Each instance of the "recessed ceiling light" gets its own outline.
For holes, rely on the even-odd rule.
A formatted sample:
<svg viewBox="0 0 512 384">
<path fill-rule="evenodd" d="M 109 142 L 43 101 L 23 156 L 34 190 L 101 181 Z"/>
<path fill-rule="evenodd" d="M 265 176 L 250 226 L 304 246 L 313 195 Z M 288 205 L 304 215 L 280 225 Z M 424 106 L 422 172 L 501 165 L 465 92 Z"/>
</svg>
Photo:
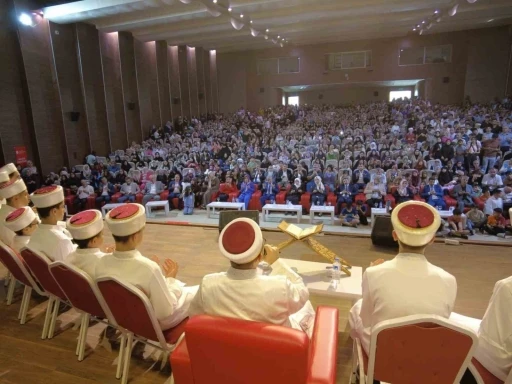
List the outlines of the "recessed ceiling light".
<svg viewBox="0 0 512 384">
<path fill-rule="evenodd" d="M 487 22 L 491 22 L 495 20 L 494 19 L 491 19 L 487 20 Z"/>
<path fill-rule="evenodd" d="M 267 34 L 269 31 L 269 29 L 266 29 Z"/>
<path fill-rule="evenodd" d="M 239 16 L 242 18 L 245 16 L 242 14 Z"/>
<path fill-rule="evenodd" d="M 280 37 L 278 34 L 277 38 L 279 39 Z"/>
<path fill-rule="evenodd" d="M 217 2 L 217 0 L 212 0 L 215 5 Z"/>
<path fill-rule="evenodd" d="M 231 12 L 232 10 L 232 8 L 230 7 L 228 7 L 228 11 Z"/>
<path fill-rule="evenodd" d="M 413 31 L 416 31 L 416 28 L 413 28 Z"/>
<path fill-rule="evenodd" d="M 425 21 L 422 21 L 422 24 L 425 24 Z"/>
<path fill-rule="evenodd" d="M 418 23 L 417 28 L 420 28 L 420 25 Z"/>
<path fill-rule="evenodd" d="M 251 24 L 254 22 L 251 20 L 250 23 Z"/>
<path fill-rule="evenodd" d="M 439 12 L 440 11 L 436 10 L 435 9 L 434 14 L 438 14 Z"/>
</svg>

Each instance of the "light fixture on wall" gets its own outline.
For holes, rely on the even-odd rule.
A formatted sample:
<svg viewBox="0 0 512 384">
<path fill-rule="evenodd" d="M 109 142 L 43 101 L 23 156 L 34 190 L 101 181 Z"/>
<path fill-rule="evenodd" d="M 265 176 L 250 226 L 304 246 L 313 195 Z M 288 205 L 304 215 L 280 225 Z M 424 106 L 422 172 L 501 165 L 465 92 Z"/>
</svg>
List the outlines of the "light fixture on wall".
<svg viewBox="0 0 512 384">
<path fill-rule="evenodd" d="M 232 11 L 232 7 L 228 7 L 228 11 L 231 12 Z"/>
<path fill-rule="evenodd" d="M 253 24 L 253 20 L 250 20 L 250 24 Z"/>
<path fill-rule="evenodd" d="M 215 5 L 217 2 L 217 0 L 212 0 Z"/>
<path fill-rule="evenodd" d="M 267 34 L 269 31 L 268 27 L 266 30 Z"/>
<path fill-rule="evenodd" d="M 458 8 L 458 4 L 456 4 L 449 10 L 448 15 L 452 17 L 456 15 Z"/>
<path fill-rule="evenodd" d="M 33 25 L 33 21 L 31 16 L 29 14 L 25 13 L 21 13 L 18 18 L 20 23 L 27 26 L 31 26 Z"/>
<path fill-rule="evenodd" d="M 439 12 L 440 11 L 436 10 L 435 9 L 434 14 L 438 14 Z"/>
<path fill-rule="evenodd" d="M 240 18 L 243 18 L 245 16 L 242 14 L 240 14 Z"/>
<path fill-rule="evenodd" d="M 476 2 L 478 0 L 467 0 L 468 2 L 468 3 L 472 4 Z"/>
</svg>

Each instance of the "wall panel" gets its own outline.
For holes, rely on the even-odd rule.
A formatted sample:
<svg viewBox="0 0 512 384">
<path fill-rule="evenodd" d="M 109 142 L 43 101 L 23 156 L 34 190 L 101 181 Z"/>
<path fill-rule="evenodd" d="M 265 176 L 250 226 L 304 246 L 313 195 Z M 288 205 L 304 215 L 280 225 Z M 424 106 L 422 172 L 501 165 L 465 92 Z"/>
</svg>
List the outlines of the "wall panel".
<svg viewBox="0 0 512 384">
<path fill-rule="evenodd" d="M 182 109 L 182 117 L 191 117 L 190 87 L 189 83 L 188 66 L 188 54 L 186 46 L 179 46 L 178 49 L 179 76 L 180 80 L 180 102 Z"/>
</svg>

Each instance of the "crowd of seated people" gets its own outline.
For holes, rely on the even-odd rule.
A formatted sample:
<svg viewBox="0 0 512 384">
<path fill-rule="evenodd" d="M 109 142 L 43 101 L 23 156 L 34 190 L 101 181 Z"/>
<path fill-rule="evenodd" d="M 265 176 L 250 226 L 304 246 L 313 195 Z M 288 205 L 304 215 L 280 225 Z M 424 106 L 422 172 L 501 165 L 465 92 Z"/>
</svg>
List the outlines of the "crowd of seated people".
<svg viewBox="0 0 512 384">
<path fill-rule="evenodd" d="M 398 204 L 412 199 L 425 201 L 438 209 L 458 208 L 464 214 L 475 206 L 491 217 L 495 208 L 501 208 L 508 219 L 508 207 L 512 206 L 512 151 L 512 105 L 508 102 L 485 105 L 434 105 L 426 100 L 405 100 L 350 106 L 279 106 L 252 113 L 243 109 L 232 115 L 210 115 L 188 121 L 181 120 L 161 128 L 152 127 L 149 139 L 101 158 L 93 152 L 86 157 L 83 165 L 48 176 L 44 184 L 60 184 L 72 194 L 75 210 L 98 207 L 108 202 L 136 201 L 146 205 L 147 201 L 168 199 L 171 208 L 183 208 L 184 188 L 189 186 L 194 207 L 204 207 L 213 200 L 244 202 L 246 209 L 259 209 L 268 202 L 301 204 L 306 211 L 314 204 L 334 205 L 338 216 L 361 200 L 366 215 L 370 215 L 372 208 Z M 499 190 L 500 204 L 486 208 L 486 199 Z"/>
</svg>

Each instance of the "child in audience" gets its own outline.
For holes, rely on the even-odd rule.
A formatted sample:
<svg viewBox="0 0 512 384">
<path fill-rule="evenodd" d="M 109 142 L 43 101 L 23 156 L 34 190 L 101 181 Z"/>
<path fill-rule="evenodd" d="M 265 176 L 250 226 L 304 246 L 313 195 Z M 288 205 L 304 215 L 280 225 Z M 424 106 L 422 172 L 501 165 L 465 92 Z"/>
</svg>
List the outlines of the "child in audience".
<svg viewBox="0 0 512 384">
<path fill-rule="evenodd" d="M 23 207 L 11 212 L 4 221 L 5 226 L 16 234 L 13 240 L 12 247 L 16 252 L 20 252 L 21 249 L 25 248 L 30 239 L 31 234 L 38 228 L 39 221 L 33 210 L 29 207 Z"/>
<path fill-rule="evenodd" d="M 346 207 L 342 209 L 341 217 L 342 221 L 342 226 L 345 226 L 357 228 L 360 221 L 359 218 L 358 210 L 351 204 L 346 206 Z"/>
<path fill-rule="evenodd" d="M 450 231 L 448 236 L 459 237 L 464 239 L 468 239 L 468 234 L 473 234 L 473 232 L 467 229 L 465 220 L 462 215 L 462 211 L 458 208 L 453 210 L 453 214 L 447 219 Z"/>
<path fill-rule="evenodd" d="M 483 228 L 489 234 L 504 238 L 507 236 L 505 236 L 506 228 L 505 230 L 506 221 L 502 214 L 503 210 L 500 208 L 495 208 L 492 215 L 488 216 L 487 223 Z"/>
<path fill-rule="evenodd" d="M 103 220 L 101 212 L 97 210 L 86 210 L 74 215 L 68 219 L 66 225 L 73 238 L 73 242 L 77 244 L 78 248 L 67 256 L 66 260 L 69 264 L 73 265 L 87 273 L 94 281 L 95 277 L 95 270 L 98 260 L 105 255 L 100 249 L 103 243 Z"/>
<path fill-rule="evenodd" d="M 484 213 L 476 205 L 472 207 L 471 207 L 470 211 L 467 214 L 467 225 L 468 229 L 472 230 L 479 229 L 479 230 L 486 224 L 487 220 L 487 219 Z"/>
<path fill-rule="evenodd" d="M 190 186 L 187 186 L 184 191 L 183 196 L 184 212 L 183 210 L 184 215 L 191 215 L 193 214 L 194 204 L 194 194 L 192 191 Z"/>
</svg>

